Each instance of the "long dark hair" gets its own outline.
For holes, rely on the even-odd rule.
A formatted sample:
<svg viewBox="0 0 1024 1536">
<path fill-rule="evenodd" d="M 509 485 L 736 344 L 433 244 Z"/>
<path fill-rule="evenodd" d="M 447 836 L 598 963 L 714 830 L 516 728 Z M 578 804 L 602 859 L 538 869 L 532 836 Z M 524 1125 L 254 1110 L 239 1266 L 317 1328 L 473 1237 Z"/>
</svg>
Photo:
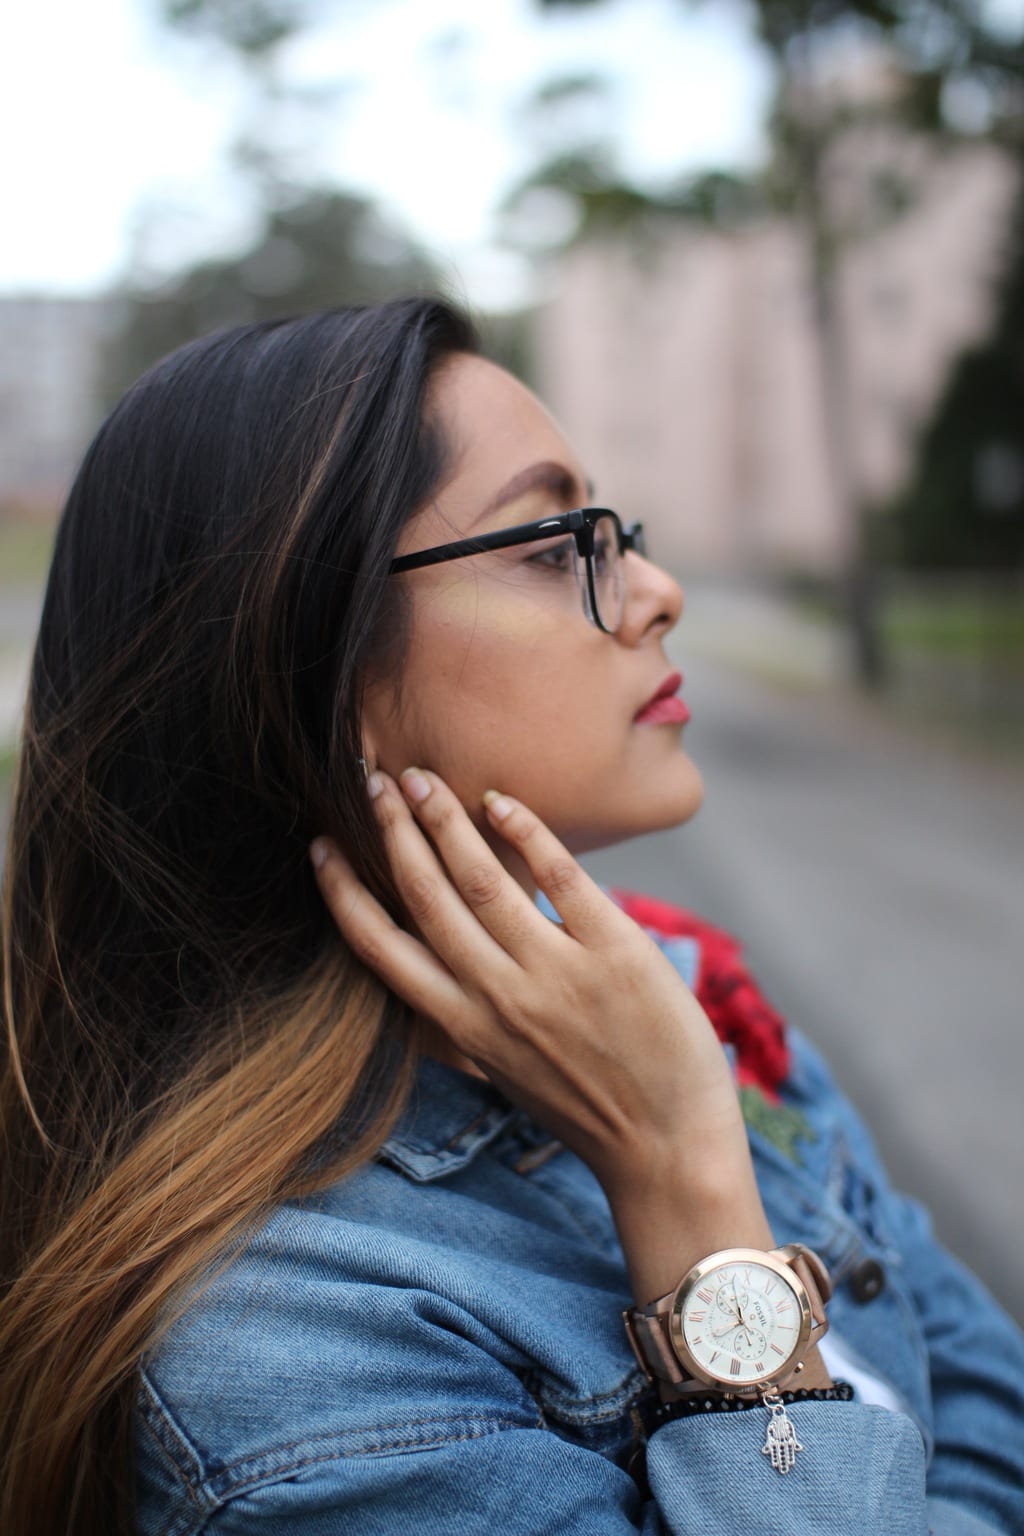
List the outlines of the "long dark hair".
<svg viewBox="0 0 1024 1536">
<path fill-rule="evenodd" d="M 478 347 L 470 322 L 440 301 L 410 300 L 234 329 L 187 345 L 154 366 L 117 406 L 88 451 L 60 521 L 33 664 L 6 857 L 2 968 L 8 1043 L 0 1092 L 3 1321 L 0 1325 L 0 1528 L 40 1536 L 131 1531 L 130 1419 L 137 1361 L 193 1282 L 279 1200 L 337 1178 L 374 1154 L 399 1114 L 414 1070 L 415 1044 L 401 1006 L 347 951 L 323 906 L 306 859 L 311 836 L 330 832 L 391 910 L 397 905 L 359 762 L 361 691 L 370 676 L 399 675 L 404 633 L 398 585 L 385 577 L 400 530 L 444 472 L 447 446 L 429 411 L 428 385 L 446 356 Z"/>
</svg>

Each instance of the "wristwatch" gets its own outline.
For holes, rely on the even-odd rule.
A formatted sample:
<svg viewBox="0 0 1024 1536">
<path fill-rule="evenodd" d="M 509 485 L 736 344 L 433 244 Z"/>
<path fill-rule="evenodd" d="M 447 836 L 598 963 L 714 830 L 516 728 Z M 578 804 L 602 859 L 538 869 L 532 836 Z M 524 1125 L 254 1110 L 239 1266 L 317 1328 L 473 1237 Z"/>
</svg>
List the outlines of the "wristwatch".
<svg viewBox="0 0 1024 1536">
<path fill-rule="evenodd" d="M 800 1448 L 779 1391 L 797 1380 L 809 1349 L 823 1338 L 829 1327 L 825 1307 L 833 1289 L 826 1265 L 813 1250 L 798 1243 L 768 1251 L 736 1247 L 715 1252 L 694 1265 L 671 1291 L 640 1309 L 628 1309 L 622 1314 L 631 1346 L 644 1373 L 668 1403 L 701 1395 L 713 1408 L 715 1399 L 759 1399 L 771 1414 L 765 1449 L 777 1470 L 788 1473 Z"/>
</svg>

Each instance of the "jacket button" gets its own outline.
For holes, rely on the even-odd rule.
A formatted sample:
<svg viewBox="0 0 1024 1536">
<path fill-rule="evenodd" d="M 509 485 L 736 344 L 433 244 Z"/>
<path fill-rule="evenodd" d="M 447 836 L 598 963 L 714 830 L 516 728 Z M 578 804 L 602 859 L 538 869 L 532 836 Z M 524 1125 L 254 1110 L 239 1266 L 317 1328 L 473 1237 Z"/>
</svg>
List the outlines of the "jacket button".
<svg viewBox="0 0 1024 1536">
<path fill-rule="evenodd" d="M 873 1258 L 867 1258 L 857 1265 L 850 1275 L 849 1282 L 854 1299 L 860 1304 L 865 1304 L 875 1299 L 883 1290 L 886 1282 L 885 1271 L 880 1262 Z"/>
</svg>

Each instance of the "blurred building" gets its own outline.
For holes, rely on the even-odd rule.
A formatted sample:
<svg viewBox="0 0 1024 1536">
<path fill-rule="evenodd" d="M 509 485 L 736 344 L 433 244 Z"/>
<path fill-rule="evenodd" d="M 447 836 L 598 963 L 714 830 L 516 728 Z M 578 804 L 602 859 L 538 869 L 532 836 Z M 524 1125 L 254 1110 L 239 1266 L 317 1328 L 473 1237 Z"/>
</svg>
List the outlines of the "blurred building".
<svg viewBox="0 0 1024 1536">
<path fill-rule="evenodd" d="M 649 241 L 620 239 L 577 245 L 562 256 L 552 297 L 538 315 L 535 333 L 537 385 L 593 474 L 600 495 L 652 527 L 662 559 L 697 574 L 799 570 L 827 574 L 839 569 L 848 540 L 833 488 L 823 406 L 823 367 L 807 251 L 797 227 L 780 220 L 725 234 L 674 224 Z M 984 336 L 992 320 L 993 291 L 1017 180 L 1010 160 L 989 146 L 979 145 L 949 158 L 924 160 L 914 172 L 915 192 L 908 210 L 847 245 L 840 259 L 838 290 L 844 365 L 844 424 L 861 500 L 883 505 L 898 489 L 911 468 L 916 435 L 928 420 L 959 351 Z M 834 166 L 838 195 L 856 199 L 858 183 L 892 155 L 893 140 L 882 135 L 873 146 L 858 141 Z"/>
<path fill-rule="evenodd" d="M 61 503 L 83 451 L 97 425 L 101 412 L 99 371 L 103 346 L 115 316 L 112 300 L 47 297 L 0 298 L 0 508 L 51 511 Z"/>
</svg>

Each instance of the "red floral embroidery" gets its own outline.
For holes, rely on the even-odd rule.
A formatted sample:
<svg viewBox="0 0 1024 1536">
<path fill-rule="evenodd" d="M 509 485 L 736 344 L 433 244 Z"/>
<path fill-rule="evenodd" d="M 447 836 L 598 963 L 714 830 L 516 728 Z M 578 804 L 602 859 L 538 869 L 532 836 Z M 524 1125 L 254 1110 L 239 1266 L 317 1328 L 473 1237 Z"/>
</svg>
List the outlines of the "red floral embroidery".
<svg viewBox="0 0 1024 1536">
<path fill-rule="evenodd" d="M 610 893 L 618 905 L 641 926 L 665 937 L 691 937 L 699 940 L 699 961 L 695 993 L 721 1040 L 735 1047 L 739 1087 L 757 1086 L 771 1102 L 779 1101 L 778 1088 L 790 1070 L 785 1022 L 760 991 L 743 963 L 740 941 L 690 911 L 641 894 L 612 889 Z"/>
</svg>

